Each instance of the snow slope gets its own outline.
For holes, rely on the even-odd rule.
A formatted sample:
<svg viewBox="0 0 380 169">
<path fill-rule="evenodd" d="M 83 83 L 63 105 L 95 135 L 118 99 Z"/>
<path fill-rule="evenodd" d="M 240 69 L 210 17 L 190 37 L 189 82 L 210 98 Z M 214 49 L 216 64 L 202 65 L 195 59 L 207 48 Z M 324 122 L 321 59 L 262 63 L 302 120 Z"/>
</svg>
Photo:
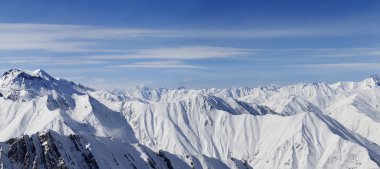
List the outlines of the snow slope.
<svg viewBox="0 0 380 169">
<path fill-rule="evenodd" d="M 152 89 L 142 86 L 128 90 L 111 92 L 92 89 L 79 84 L 52 77 L 42 70 L 31 71 L 9 70 L 0 79 L 0 137 L 2 154 L 0 161 L 5 168 L 38 164 L 47 168 L 49 163 L 26 161 L 25 151 L 17 151 L 17 158 L 9 155 L 19 143 L 13 140 L 25 140 L 28 144 L 32 142 L 37 149 L 46 148 L 44 139 L 47 135 L 56 141 L 51 144 L 57 144 L 57 152 L 53 157 L 51 165 L 55 166 L 60 165 L 70 168 L 108 168 L 134 168 L 200 168 L 342 168 L 377 168 L 380 162 L 380 106 L 380 97 L 379 76 L 374 76 L 359 82 L 340 82 L 332 84 L 320 83 L 298 84 L 281 87 L 275 85 L 255 88 L 209 89 L 195 90 L 182 88 L 178 89 Z M 81 145 L 73 151 L 77 142 Z M 90 153 L 93 158 L 89 163 Z M 131 162 L 132 157 L 137 161 Z"/>
<path fill-rule="evenodd" d="M 52 131 L 47 131 L 29 136 L 25 136 L 18 138 L 11 139 L 6 142 L 0 144 L 0 168 L 73 168 L 77 169 L 96 168 L 118 168 L 122 169 L 129 168 L 158 168 L 162 169 L 171 168 L 180 168 L 189 169 L 194 167 L 199 168 L 236 168 L 241 167 L 246 168 L 243 161 L 233 160 L 226 161 L 226 165 L 218 160 L 200 155 L 194 156 L 190 155 L 186 156 L 175 155 L 164 151 L 154 152 L 142 145 L 138 144 L 131 144 L 122 140 L 100 137 L 96 137 L 89 135 L 74 135 L 64 136 Z"/>
<path fill-rule="evenodd" d="M 0 116 L 2 119 L 0 123 L 0 140 L 4 140 L 25 134 L 33 134 L 39 131 L 44 131 L 49 129 L 54 130 L 62 134 L 95 134 L 99 136 L 112 136 L 125 139 L 132 142 L 137 142 L 133 135 L 133 131 L 124 117 L 118 112 L 113 111 L 101 104 L 95 99 L 85 93 L 94 90 L 65 80 L 53 78 L 43 71 L 39 70 L 33 72 L 29 72 L 17 70 L 11 70 L 4 74 L 0 80 L 0 91 L 3 95 L 0 98 Z"/>
</svg>

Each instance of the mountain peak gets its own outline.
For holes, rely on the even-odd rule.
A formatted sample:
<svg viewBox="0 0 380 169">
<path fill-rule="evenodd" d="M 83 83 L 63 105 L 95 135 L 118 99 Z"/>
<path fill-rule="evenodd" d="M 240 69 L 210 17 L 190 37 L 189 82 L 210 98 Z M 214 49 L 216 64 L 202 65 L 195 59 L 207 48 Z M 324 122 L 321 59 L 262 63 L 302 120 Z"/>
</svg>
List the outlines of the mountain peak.
<svg viewBox="0 0 380 169">
<path fill-rule="evenodd" d="M 38 69 L 33 71 L 29 71 L 17 69 L 11 69 L 4 73 L 0 80 L 0 92 L 4 97 L 9 98 L 13 100 L 19 100 L 17 99 L 25 100 L 29 100 L 36 97 L 50 94 L 55 95 L 57 94 L 61 96 L 65 95 L 69 98 L 72 93 L 81 94 L 86 91 L 91 89 L 75 83 L 62 79 L 57 79 L 49 75 L 48 73 L 41 69 Z"/>
<path fill-rule="evenodd" d="M 3 77 L 12 76 L 16 76 L 22 72 L 24 72 L 22 70 L 18 69 L 11 69 L 7 71 L 1 76 Z"/>
<path fill-rule="evenodd" d="M 33 71 L 22 70 L 18 69 L 11 69 L 6 72 L 5 72 L 1 78 L 2 81 L 16 81 L 16 79 L 21 79 L 25 80 L 27 79 L 29 80 L 36 79 L 43 80 L 41 79 L 48 80 L 53 80 L 55 79 L 43 70 L 42 69 L 38 69 Z"/>
<path fill-rule="evenodd" d="M 50 80 L 55 79 L 51 76 L 45 71 L 41 69 L 37 69 L 35 70 L 31 73 L 31 74 L 37 77 L 40 77 L 46 80 Z"/>
<path fill-rule="evenodd" d="M 380 86 L 380 74 L 374 74 L 376 75 L 371 75 L 370 78 L 372 78 L 376 85 L 379 86 Z"/>
</svg>

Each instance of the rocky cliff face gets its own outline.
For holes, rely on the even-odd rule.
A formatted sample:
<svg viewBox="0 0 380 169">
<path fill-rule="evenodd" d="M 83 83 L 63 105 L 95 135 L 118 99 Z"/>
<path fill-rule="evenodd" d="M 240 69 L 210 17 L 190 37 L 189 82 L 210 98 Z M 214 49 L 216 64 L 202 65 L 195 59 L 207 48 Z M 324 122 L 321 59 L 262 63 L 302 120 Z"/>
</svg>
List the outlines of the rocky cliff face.
<svg viewBox="0 0 380 169">
<path fill-rule="evenodd" d="M 24 168 L 26 169 L 31 168 L 35 169 L 40 168 L 46 168 L 50 169 L 57 168 L 62 168 L 62 169 L 75 167 L 78 168 L 99 168 L 97 163 L 92 154 L 90 150 L 86 149 L 84 145 L 82 145 L 80 136 L 75 135 L 71 135 L 63 139 L 54 132 L 48 132 L 40 133 L 29 136 L 26 135 L 22 137 L 18 138 L 13 138 L 1 144 L 1 153 L 2 155 L 0 161 L 1 166 L 5 168 Z M 68 156 L 68 153 L 63 150 L 62 147 L 65 143 L 70 145 L 71 153 L 81 154 L 79 156 L 75 156 L 75 162 Z"/>
</svg>

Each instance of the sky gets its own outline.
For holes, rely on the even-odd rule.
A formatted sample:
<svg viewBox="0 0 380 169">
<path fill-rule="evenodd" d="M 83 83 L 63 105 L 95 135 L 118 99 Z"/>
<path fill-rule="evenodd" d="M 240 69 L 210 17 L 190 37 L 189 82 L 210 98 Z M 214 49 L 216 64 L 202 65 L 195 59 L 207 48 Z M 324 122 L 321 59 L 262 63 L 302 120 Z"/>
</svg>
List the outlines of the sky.
<svg viewBox="0 0 380 169">
<path fill-rule="evenodd" d="M 0 73 L 12 68 L 32 70 L 41 68 L 55 77 L 60 77 L 99 89 L 123 89 L 143 85 L 155 88 L 161 87 L 174 88 L 181 86 L 189 88 L 219 88 L 266 85 L 274 84 L 283 85 L 304 82 L 316 82 L 359 81 L 380 72 L 380 0 L 374 0 L 257 0 L 86 0 L 67 0 L 63 1 L 49 0 L 0 0 Z"/>
</svg>

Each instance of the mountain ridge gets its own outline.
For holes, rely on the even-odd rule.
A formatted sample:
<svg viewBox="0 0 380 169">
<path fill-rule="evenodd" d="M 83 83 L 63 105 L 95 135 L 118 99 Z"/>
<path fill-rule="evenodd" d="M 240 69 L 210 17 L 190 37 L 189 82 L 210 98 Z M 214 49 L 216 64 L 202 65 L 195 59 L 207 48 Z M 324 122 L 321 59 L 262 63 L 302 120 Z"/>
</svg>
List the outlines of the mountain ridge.
<svg viewBox="0 0 380 169">
<path fill-rule="evenodd" d="M 154 162 L 162 164 L 159 168 L 167 168 L 184 165 L 192 167 L 186 156 L 199 160 L 198 167 L 218 165 L 223 168 L 255 167 L 262 168 L 365 168 L 378 167 L 380 159 L 380 117 L 380 89 L 374 76 L 359 82 L 315 83 L 303 83 L 284 86 L 248 87 L 224 89 L 168 89 L 164 88 L 154 89 L 143 87 L 121 91 L 112 92 L 92 89 L 69 81 L 52 77 L 43 70 L 31 71 L 11 70 L 0 78 L 0 93 L 4 93 L 0 98 L 0 115 L 3 119 L 0 123 L 0 147 L 5 150 L 10 146 L 6 141 L 12 138 L 28 135 L 32 136 L 38 132 L 51 131 L 64 140 L 71 135 L 94 139 L 119 140 L 127 145 L 140 145 L 161 158 Z M 154 168 L 147 158 L 141 161 L 142 168 Z M 122 168 L 127 166 L 118 166 L 114 159 L 105 159 L 116 168 Z M 166 159 L 160 156 L 160 152 L 167 152 L 172 159 Z M 104 149 L 98 146 L 91 153 Z M 8 162 L 8 165 L 16 166 L 20 164 Z M 86 148 L 79 152 L 86 154 Z M 0 163 L 6 164 L 1 157 Z M 58 151 L 67 151 L 63 147 Z M 76 168 L 68 164 L 67 168 Z M 200 161 L 207 159 L 214 162 Z M 116 144 L 111 141 L 109 146 Z M 67 153 L 70 158 L 75 156 Z M 97 162 L 103 161 L 101 157 Z"/>
</svg>

